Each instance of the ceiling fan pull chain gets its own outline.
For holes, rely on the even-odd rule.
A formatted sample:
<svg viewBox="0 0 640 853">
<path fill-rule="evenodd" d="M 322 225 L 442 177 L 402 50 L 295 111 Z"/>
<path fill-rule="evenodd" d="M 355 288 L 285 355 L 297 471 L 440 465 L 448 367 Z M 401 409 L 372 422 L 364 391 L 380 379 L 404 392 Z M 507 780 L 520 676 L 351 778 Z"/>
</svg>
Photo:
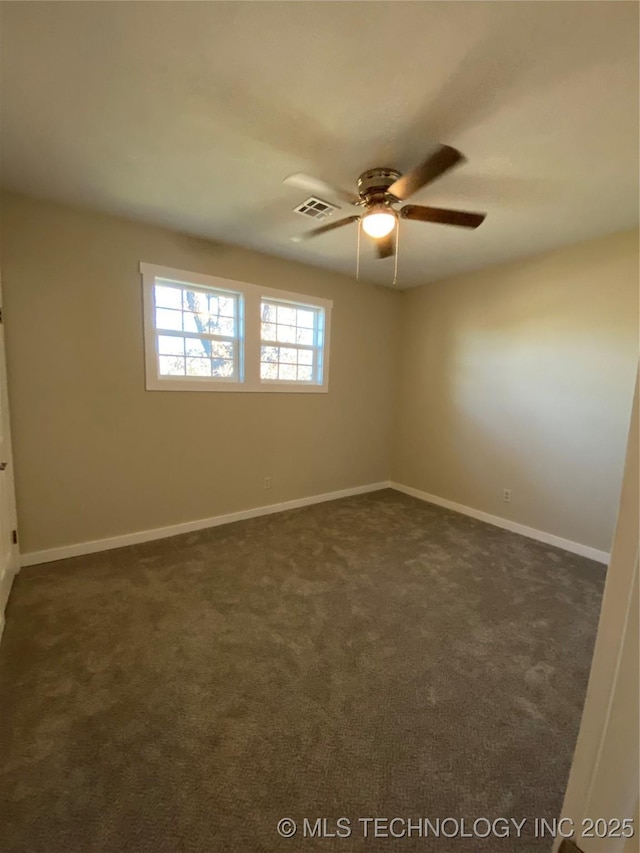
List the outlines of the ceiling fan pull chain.
<svg viewBox="0 0 640 853">
<path fill-rule="evenodd" d="M 359 281 L 360 254 L 360 242 L 361 226 L 362 220 L 359 220 L 357 230 L 357 241 L 356 264 L 356 280 Z"/>
<path fill-rule="evenodd" d="M 399 234 L 400 230 L 399 217 L 396 222 L 396 242 L 394 262 L 394 276 L 392 286 L 395 286 L 397 281 L 398 264 L 399 246 Z"/>
</svg>

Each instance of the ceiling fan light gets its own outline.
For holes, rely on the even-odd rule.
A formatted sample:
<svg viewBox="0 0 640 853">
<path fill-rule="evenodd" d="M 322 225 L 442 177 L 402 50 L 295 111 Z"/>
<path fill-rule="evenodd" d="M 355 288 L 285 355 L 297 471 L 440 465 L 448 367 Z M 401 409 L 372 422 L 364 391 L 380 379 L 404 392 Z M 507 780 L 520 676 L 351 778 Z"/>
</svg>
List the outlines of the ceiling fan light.
<svg viewBox="0 0 640 853">
<path fill-rule="evenodd" d="M 365 232 L 370 236 L 374 238 L 380 238 L 389 234 L 395 226 L 396 222 L 396 217 L 394 213 L 387 211 L 373 211 L 362 218 L 362 226 Z"/>
</svg>

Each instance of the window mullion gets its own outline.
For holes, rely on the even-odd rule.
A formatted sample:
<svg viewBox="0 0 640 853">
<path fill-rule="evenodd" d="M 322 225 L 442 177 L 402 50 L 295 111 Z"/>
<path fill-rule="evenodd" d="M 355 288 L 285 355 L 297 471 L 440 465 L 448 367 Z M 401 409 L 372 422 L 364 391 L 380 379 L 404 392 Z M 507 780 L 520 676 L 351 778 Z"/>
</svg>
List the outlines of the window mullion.
<svg viewBox="0 0 640 853">
<path fill-rule="evenodd" d="M 260 387 L 260 358 L 261 336 L 261 299 L 258 292 L 250 292 L 245 295 L 244 328 L 244 353 L 245 381 L 248 386 Z"/>
</svg>

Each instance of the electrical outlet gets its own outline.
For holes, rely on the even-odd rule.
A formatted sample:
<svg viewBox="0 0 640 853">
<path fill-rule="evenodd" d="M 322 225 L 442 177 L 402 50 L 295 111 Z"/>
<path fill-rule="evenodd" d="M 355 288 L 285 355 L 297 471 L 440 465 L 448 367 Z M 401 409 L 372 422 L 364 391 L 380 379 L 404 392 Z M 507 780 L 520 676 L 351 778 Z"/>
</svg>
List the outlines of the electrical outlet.
<svg viewBox="0 0 640 853">
<path fill-rule="evenodd" d="M 503 501 L 508 503 L 511 502 L 511 498 L 512 494 L 511 489 L 503 489 Z"/>
<path fill-rule="evenodd" d="M 271 488 L 271 478 L 270 476 L 266 476 L 265 478 L 264 476 L 263 488 L 266 490 Z"/>
</svg>

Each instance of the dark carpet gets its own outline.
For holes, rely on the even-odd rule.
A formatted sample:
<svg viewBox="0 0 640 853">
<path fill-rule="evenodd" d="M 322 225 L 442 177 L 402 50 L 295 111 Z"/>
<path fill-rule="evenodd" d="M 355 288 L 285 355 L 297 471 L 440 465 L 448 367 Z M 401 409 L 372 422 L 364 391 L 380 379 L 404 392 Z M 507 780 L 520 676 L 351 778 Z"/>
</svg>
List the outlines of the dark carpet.
<svg viewBox="0 0 640 853">
<path fill-rule="evenodd" d="M 551 839 L 534 837 L 534 818 L 559 815 L 584 699 L 605 574 L 596 563 L 388 490 L 127 548 L 23 570 L 14 583 L 0 653 L 0 850 L 4 853 L 270 853 L 274 851 L 421 851 L 491 853 L 549 851 Z M 516 826 L 497 823 L 491 836 L 479 818 L 528 820 L 518 839 Z M 295 838 L 281 838 L 275 827 L 286 816 L 298 822 Z M 344 837 L 328 838 L 338 817 Z M 400 819 L 389 825 L 359 819 Z"/>
</svg>

